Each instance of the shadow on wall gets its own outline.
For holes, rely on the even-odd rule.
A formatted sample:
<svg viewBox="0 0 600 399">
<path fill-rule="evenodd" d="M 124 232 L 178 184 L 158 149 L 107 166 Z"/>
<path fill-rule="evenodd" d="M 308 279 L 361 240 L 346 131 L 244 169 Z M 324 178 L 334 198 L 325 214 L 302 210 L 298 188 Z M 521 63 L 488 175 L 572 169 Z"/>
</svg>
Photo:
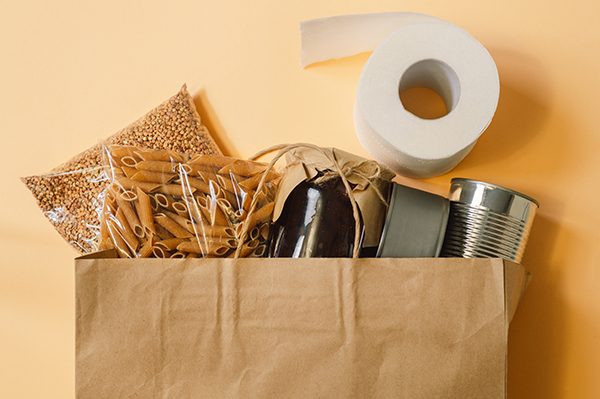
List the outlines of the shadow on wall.
<svg viewBox="0 0 600 399">
<path fill-rule="evenodd" d="M 201 121 L 209 131 L 224 155 L 235 157 L 239 157 L 239 153 L 235 148 L 233 144 L 228 138 L 224 128 L 220 122 L 218 117 L 208 98 L 205 89 L 201 89 L 197 92 L 192 94 L 194 103 L 199 114 Z"/>
<path fill-rule="evenodd" d="M 569 143 L 562 140 L 559 145 L 553 144 L 543 149 L 539 139 L 549 134 L 549 122 L 552 105 L 552 88 L 545 75 L 546 68 L 536 60 L 523 55 L 509 51 L 492 49 L 490 52 L 494 59 L 498 68 L 500 79 L 500 94 L 498 106 L 492 121 L 473 149 L 461 163 L 452 171 L 453 175 L 470 173 L 485 165 L 499 165 L 514 172 L 521 168 L 523 173 L 532 168 L 544 168 L 544 173 L 551 173 L 561 168 L 561 157 Z M 553 161 L 534 166 L 529 160 L 532 156 L 544 151 L 546 159 Z M 553 123 L 556 115 L 552 115 Z"/>
<path fill-rule="evenodd" d="M 544 105 L 529 96 L 527 92 L 522 92 L 518 86 L 512 86 L 509 82 L 501 83 L 499 103 L 494 118 L 486 130 L 480 137 L 472 151 L 458 166 L 462 168 L 476 167 L 487 164 L 501 162 L 505 157 L 523 153 L 523 148 L 527 148 L 539 133 L 547 116 L 548 112 Z"/>
<path fill-rule="evenodd" d="M 563 205 L 555 198 L 533 192 L 532 196 L 540 202 L 541 207 L 535 219 L 522 263 L 531 271 L 533 278 L 518 308 L 510 327 L 508 358 L 508 397 L 512 399 L 529 399 L 533 398 L 556 399 L 564 397 L 565 383 L 563 379 L 567 331 L 565 299 L 558 287 L 561 279 L 562 265 L 553 252 L 561 227 L 558 223 L 564 210 Z M 491 53 L 498 67 L 501 85 L 499 104 L 493 120 L 472 151 L 456 169 L 460 171 L 472 171 L 485 164 L 503 179 L 516 179 L 524 183 L 533 179 L 546 178 L 562 168 L 560 154 L 568 150 L 569 143 L 547 145 L 547 139 L 555 134 L 554 127 L 549 124 L 552 95 L 550 83 L 545 75 L 545 67 L 529 56 L 502 49 L 490 49 Z M 531 159 L 549 161 L 532 163 Z M 555 123 L 557 115 L 551 115 Z"/>
<path fill-rule="evenodd" d="M 534 398 L 555 399 L 564 398 L 565 383 L 564 379 L 565 367 L 566 340 L 568 326 L 566 322 L 567 310 L 565 301 L 559 288 L 562 275 L 561 264 L 553 264 L 552 249 L 556 241 L 559 225 L 552 219 L 544 215 L 537 215 L 532 230 L 523 262 L 533 275 L 533 279 L 525 293 L 510 326 L 508 357 L 508 397 L 514 399 L 529 399 Z M 551 199 L 543 198 L 544 203 L 549 204 Z"/>
</svg>

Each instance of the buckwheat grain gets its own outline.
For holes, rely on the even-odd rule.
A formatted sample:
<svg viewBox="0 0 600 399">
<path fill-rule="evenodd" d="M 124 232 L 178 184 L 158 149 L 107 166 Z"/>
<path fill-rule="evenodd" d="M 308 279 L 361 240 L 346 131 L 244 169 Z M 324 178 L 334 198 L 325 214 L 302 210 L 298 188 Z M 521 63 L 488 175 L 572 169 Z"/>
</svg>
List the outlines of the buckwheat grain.
<svg viewBox="0 0 600 399">
<path fill-rule="evenodd" d="M 91 252 L 97 249 L 97 237 L 99 230 L 99 215 L 101 211 L 104 190 L 109 182 L 103 167 L 101 149 L 98 144 L 75 156 L 63 164 L 56 167 L 46 174 L 24 177 L 20 179 L 29 188 L 36 200 L 40 209 L 61 236 L 75 249 L 81 253 Z M 127 145 L 155 149 L 170 149 L 180 152 L 188 152 L 208 155 L 222 153 L 207 128 L 202 124 L 192 99 L 185 84 L 177 94 L 152 110 L 135 122 L 105 140 L 109 144 Z"/>
</svg>

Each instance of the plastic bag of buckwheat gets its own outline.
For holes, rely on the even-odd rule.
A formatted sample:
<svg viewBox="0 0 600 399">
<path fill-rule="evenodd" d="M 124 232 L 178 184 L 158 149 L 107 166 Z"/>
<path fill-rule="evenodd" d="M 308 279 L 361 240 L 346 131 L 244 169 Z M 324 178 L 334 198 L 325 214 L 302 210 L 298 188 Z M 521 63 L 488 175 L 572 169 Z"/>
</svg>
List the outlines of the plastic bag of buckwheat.
<svg viewBox="0 0 600 399">
<path fill-rule="evenodd" d="M 104 170 L 102 160 L 101 147 L 99 143 L 44 174 L 25 177 L 20 179 L 29 188 L 36 200 L 40 209 L 61 236 L 79 253 L 88 253 L 97 250 L 97 238 L 100 231 L 100 217 L 105 190 L 109 183 L 109 179 Z M 193 101 L 185 84 L 179 92 L 130 125 L 105 140 L 107 144 L 128 145 L 151 149 L 164 149 L 210 155 L 220 155 L 221 151 L 208 130 L 201 122 Z"/>
</svg>

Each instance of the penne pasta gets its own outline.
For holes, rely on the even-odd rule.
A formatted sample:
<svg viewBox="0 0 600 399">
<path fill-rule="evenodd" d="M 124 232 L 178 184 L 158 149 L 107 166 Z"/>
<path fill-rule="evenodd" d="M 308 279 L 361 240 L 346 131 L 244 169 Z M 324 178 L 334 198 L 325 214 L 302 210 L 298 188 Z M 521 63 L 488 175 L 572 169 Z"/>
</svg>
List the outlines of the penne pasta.
<svg viewBox="0 0 600 399">
<path fill-rule="evenodd" d="M 136 155 L 136 148 L 131 146 L 114 145 L 110 145 L 108 148 L 110 153 L 113 158 L 121 158 L 127 156 L 132 156 L 132 157 Z"/>
<path fill-rule="evenodd" d="M 171 183 L 179 177 L 176 173 L 168 173 L 158 172 L 147 170 L 136 170 L 137 173 L 131 176 L 127 176 L 132 180 L 137 181 L 154 182 L 152 183 L 166 184 Z"/>
<path fill-rule="evenodd" d="M 176 237 L 172 234 L 160 224 L 155 224 L 156 234 L 156 235 L 159 239 L 163 240 L 171 238 L 172 238 Z"/>
<path fill-rule="evenodd" d="M 167 210 L 163 210 L 162 213 L 164 214 L 174 221 L 179 225 L 185 229 L 187 230 L 187 227 L 190 221 L 191 220 L 186 217 L 182 216 L 178 214 Z"/>
<path fill-rule="evenodd" d="M 114 222 L 117 233 L 122 236 L 132 252 L 135 253 L 139 246 L 139 241 L 137 237 L 133 231 L 124 213 L 122 208 L 118 208 L 114 218 L 110 220 Z M 114 234 L 112 237 L 114 238 Z"/>
<path fill-rule="evenodd" d="M 198 208 L 201 212 L 201 219 L 199 220 L 194 220 L 194 223 L 198 224 L 199 223 L 209 225 L 213 225 L 210 211 L 208 207 L 206 206 L 200 206 L 199 204 Z"/>
<path fill-rule="evenodd" d="M 137 181 L 132 180 L 126 177 L 122 177 L 117 179 L 117 183 L 124 189 L 129 190 L 134 190 L 138 187 L 142 189 L 145 193 L 153 193 L 160 189 L 161 185 L 156 183 Z"/>
<path fill-rule="evenodd" d="M 207 236 L 223 238 L 235 238 L 236 236 L 235 230 L 229 226 L 214 226 L 206 224 L 195 224 L 188 220 L 188 230 L 195 233 L 197 237 L 205 237 Z"/>
<path fill-rule="evenodd" d="M 136 204 L 136 209 L 139 221 L 144 230 L 145 236 L 149 237 L 156 233 L 153 216 L 153 209 L 152 202 L 151 198 L 138 187 L 137 190 L 137 194 L 138 200 Z"/>
<path fill-rule="evenodd" d="M 229 224 L 234 224 L 238 223 L 238 220 L 236 214 L 236 210 L 232 204 L 227 200 L 223 198 L 219 198 L 216 202 L 219 207 L 220 208 L 227 219 Z"/>
<path fill-rule="evenodd" d="M 254 252 L 255 248 L 259 245 L 258 240 L 251 240 L 243 244 L 240 254 L 240 257 L 247 257 Z"/>
<path fill-rule="evenodd" d="M 227 214 L 233 212 L 234 209 L 232 205 L 227 199 L 223 198 L 219 198 L 214 202 Z"/>
<path fill-rule="evenodd" d="M 113 215 L 116 213 L 117 207 L 116 202 L 114 201 L 112 202 L 107 202 L 107 207 L 105 213 L 107 215 Z"/>
<path fill-rule="evenodd" d="M 157 202 L 155 197 L 153 196 L 155 195 L 148 195 L 150 201 L 151 209 L 155 212 L 157 212 L 159 208 L 158 202 Z"/>
<path fill-rule="evenodd" d="M 240 234 L 245 224 L 246 226 L 246 230 L 247 232 L 251 231 L 253 227 L 257 225 L 270 220 L 271 219 L 274 206 L 274 202 L 270 202 L 265 205 L 253 213 L 250 218 L 239 224 L 237 233 Z"/>
<path fill-rule="evenodd" d="M 115 201 L 117 195 L 121 195 L 120 194 L 123 190 L 121 186 L 117 184 L 114 183 L 110 185 L 106 191 L 106 195 L 105 198 L 110 201 Z"/>
<path fill-rule="evenodd" d="M 174 211 L 180 216 L 185 217 L 189 217 L 189 214 L 187 205 L 182 201 L 177 201 L 172 204 L 173 208 Z"/>
<path fill-rule="evenodd" d="M 118 180 L 118 179 L 126 177 L 122 169 L 122 167 L 116 167 L 111 170 L 113 180 Z"/>
<path fill-rule="evenodd" d="M 260 230 L 259 230 L 258 226 L 254 226 L 249 232 L 249 239 L 254 241 L 254 240 L 258 241 L 257 240 L 260 234 Z"/>
<path fill-rule="evenodd" d="M 211 189 L 210 185 L 199 178 L 189 177 L 191 176 L 186 176 L 186 177 L 182 179 L 182 183 L 187 185 L 191 188 L 193 188 L 200 192 L 204 193 L 209 194 L 211 193 Z"/>
<path fill-rule="evenodd" d="M 188 161 L 188 164 L 203 165 L 214 167 L 222 168 L 227 165 L 231 163 L 235 158 L 225 156 L 217 155 L 199 155 L 195 157 Z"/>
<path fill-rule="evenodd" d="M 180 196 L 191 195 L 197 190 L 192 187 L 190 192 L 186 190 L 188 189 L 180 184 L 163 184 L 159 186 L 157 191 L 161 193 L 176 196 Z"/>
<path fill-rule="evenodd" d="M 137 193 L 134 192 L 130 190 L 124 190 L 120 193 L 120 197 L 124 200 L 129 202 L 134 201 L 137 199 Z"/>
<path fill-rule="evenodd" d="M 110 239 L 120 258 L 132 258 L 131 254 L 129 250 L 129 247 L 125 240 L 119 231 L 117 223 L 114 219 L 107 220 L 107 225 L 110 232 Z"/>
<path fill-rule="evenodd" d="M 250 177 L 263 172 L 266 170 L 267 165 L 265 164 L 252 161 L 248 161 L 239 159 L 235 159 L 233 162 L 225 166 L 218 171 L 219 174 L 234 174 L 234 175 Z"/>
<path fill-rule="evenodd" d="M 206 196 L 204 195 L 198 195 L 194 197 L 196 200 L 197 204 L 201 207 L 207 207 L 208 201 Z"/>
<path fill-rule="evenodd" d="M 238 240 L 234 237 L 222 237 L 210 236 L 206 236 L 196 241 L 209 245 L 218 246 L 225 246 L 231 249 L 237 248 L 238 244 Z"/>
<path fill-rule="evenodd" d="M 220 175 L 216 175 L 216 180 L 221 187 L 222 188 L 232 193 L 239 193 L 241 190 L 239 186 L 237 185 L 236 180 L 231 178 L 231 176 L 223 177 L 225 176 Z"/>
<path fill-rule="evenodd" d="M 237 213 L 237 217 L 240 222 L 244 221 L 251 207 L 252 200 L 253 201 L 255 197 L 259 206 L 263 202 L 266 196 L 262 191 L 257 194 L 255 192 L 251 193 L 254 195 L 249 195 L 245 197 L 241 207 Z"/>
<path fill-rule="evenodd" d="M 158 213 L 154 215 L 155 224 L 157 223 L 164 227 L 168 231 L 176 237 L 181 238 L 187 238 L 192 237 L 192 234 L 186 229 L 179 224 L 164 213 Z"/>
<path fill-rule="evenodd" d="M 157 203 L 160 207 L 165 208 L 170 210 L 174 210 L 173 207 L 173 203 L 176 201 L 170 196 L 166 195 L 162 193 L 157 193 L 153 195 Z"/>
<path fill-rule="evenodd" d="M 212 181 L 214 184 L 218 184 L 218 176 L 219 176 L 216 172 L 210 171 L 206 170 L 208 171 L 202 171 L 198 172 L 197 176 L 201 178 L 205 183 L 210 184 Z"/>
<path fill-rule="evenodd" d="M 252 190 L 248 190 L 248 191 L 242 200 L 242 204 L 241 204 L 240 208 L 246 211 L 246 212 L 250 210 L 250 207 L 253 199 L 256 195 L 256 193 Z M 262 200 L 265 196 L 262 192 L 258 194 L 258 201 Z"/>
<path fill-rule="evenodd" d="M 139 172 L 135 167 L 122 166 L 121 169 L 123 172 L 125 177 L 129 178 L 131 179 L 135 174 Z"/>
<path fill-rule="evenodd" d="M 254 192 L 250 196 L 246 197 L 243 203 L 243 209 L 247 212 L 249 212 L 251 207 L 252 201 L 256 200 L 257 204 L 259 204 L 264 203 L 264 202 L 267 197 L 262 191 L 258 193 Z"/>
<path fill-rule="evenodd" d="M 190 165 L 183 163 L 178 163 L 177 165 L 176 163 L 175 171 L 180 174 L 190 174 L 192 170 L 192 168 Z"/>
<path fill-rule="evenodd" d="M 246 216 L 246 213 L 244 209 L 243 208 L 235 211 L 233 215 L 236 220 L 236 221 L 240 222 L 244 220 Z"/>
<path fill-rule="evenodd" d="M 184 238 L 171 238 L 166 240 L 156 241 L 154 245 L 156 248 L 157 246 L 162 248 L 166 251 L 171 251 L 176 250 L 178 245 L 182 243 L 182 242 L 189 241 L 188 239 Z"/>
<path fill-rule="evenodd" d="M 189 174 L 193 176 L 196 176 L 202 173 L 207 173 L 216 174 L 217 172 L 220 168 L 219 166 L 212 166 L 187 162 L 189 163 L 185 164 L 189 166 Z"/>
<path fill-rule="evenodd" d="M 155 240 L 153 235 L 149 237 L 149 238 L 142 246 L 137 254 L 138 259 L 139 258 L 149 258 L 152 254 Z"/>
<path fill-rule="evenodd" d="M 166 258 L 170 257 L 170 253 L 159 246 L 154 246 L 152 250 L 153 255 L 157 258 Z"/>
<path fill-rule="evenodd" d="M 230 203 L 236 205 L 236 209 L 241 207 L 241 202 L 240 198 L 245 196 L 245 192 L 238 186 L 227 179 L 223 179 L 223 177 L 219 176 L 218 179 L 223 182 L 218 184 L 225 190 L 221 190 L 222 198 L 224 198 Z"/>
<path fill-rule="evenodd" d="M 253 252 L 250 256 L 253 257 L 262 257 L 264 254 L 266 250 L 266 245 L 262 244 L 255 248 Z"/>
<path fill-rule="evenodd" d="M 216 201 L 211 201 L 207 204 L 210 206 L 206 208 L 208 211 L 208 219 L 211 225 L 226 226 L 230 226 L 229 220 L 223 211 L 221 206 L 218 205 Z"/>
<path fill-rule="evenodd" d="M 213 245 L 224 245 L 229 247 L 230 248 L 236 248 L 238 245 L 238 241 L 236 238 L 230 237 L 231 238 L 225 237 L 210 237 L 210 236 L 204 238 L 204 242 Z"/>
<path fill-rule="evenodd" d="M 226 244 L 218 242 L 201 243 L 199 242 L 186 241 L 178 245 L 177 250 L 184 252 L 189 252 L 206 255 L 212 255 L 223 256 L 231 250 L 231 247 Z"/>
<path fill-rule="evenodd" d="M 171 174 L 173 173 L 177 173 L 178 171 L 176 167 L 179 164 L 175 163 L 163 161 L 145 160 L 139 162 L 135 165 L 136 169 L 154 172 L 167 173 Z"/>
<path fill-rule="evenodd" d="M 121 157 L 119 161 L 119 164 L 126 167 L 134 168 L 139 163 L 137 159 L 136 159 L 132 156 L 123 156 L 125 157 Z"/>
<path fill-rule="evenodd" d="M 270 228 L 270 223 L 265 223 L 261 225 L 259 230 L 260 232 L 260 239 L 262 239 L 264 241 L 268 239 L 269 238 Z"/>
<path fill-rule="evenodd" d="M 260 173 L 244 180 L 238 183 L 240 186 L 246 189 L 251 190 L 255 190 L 258 186 L 260 182 L 264 175 L 264 173 Z M 279 177 L 278 173 L 272 170 L 270 170 L 267 175 L 265 182 L 266 183 L 270 182 L 275 179 Z"/>
<path fill-rule="evenodd" d="M 145 233 L 144 229 L 131 202 L 125 199 L 123 195 L 120 195 L 116 197 L 116 202 L 119 209 L 117 210 L 122 212 L 127 222 L 134 234 L 138 237 L 144 237 Z M 136 197 L 138 196 L 134 193 Z"/>
<path fill-rule="evenodd" d="M 216 180 L 212 180 L 208 183 L 210 187 L 210 193 L 208 193 L 209 196 L 214 199 L 219 198 L 223 198 L 224 196 L 222 188 L 220 186 Z"/>
<path fill-rule="evenodd" d="M 114 214 L 114 212 L 110 205 L 114 203 L 114 197 L 108 194 L 111 192 L 107 190 L 103 206 L 102 215 L 100 222 L 99 238 L 101 243 L 106 241 L 110 236 L 110 232 L 107 225 L 107 220 L 110 215 Z"/>
<path fill-rule="evenodd" d="M 267 182 L 279 178 L 279 173 L 270 172 L 265 176 L 266 164 L 223 156 L 198 156 L 165 150 L 155 150 L 124 146 L 110 146 L 110 155 L 112 183 L 105 192 L 99 231 L 99 244 L 101 248 L 115 248 L 120 257 L 159 257 L 163 258 L 224 257 L 238 253 L 243 257 L 263 255 L 265 244 L 268 239 L 270 220 L 274 205 L 272 186 L 256 194 L 256 189 L 263 176 Z M 254 214 L 248 219 L 248 211 L 254 206 Z M 244 237 L 238 237 L 244 231 Z"/>
<path fill-rule="evenodd" d="M 115 247 L 111 240 L 110 241 L 110 237 L 109 237 L 105 239 L 100 239 L 100 241 L 98 245 L 98 250 L 100 251 L 110 249 L 114 249 Z"/>
<path fill-rule="evenodd" d="M 194 232 L 193 228 L 197 225 L 203 225 L 208 223 L 208 222 L 198 206 L 196 206 L 190 211 L 189 216 L 190 217 L 186 223 L 186 227 L 189 231 Z"/>
<path fill-rule="evenodd" d="M 162 150 L 158 149 L 150 150 L 144 150 L 138 149 L 133 152 L 142 160 L 145 161 L 152 161 L 175 162 L 179 163 L 183 162 L 182 156 L 176 152 L 171 150 Z"/>
</svg>

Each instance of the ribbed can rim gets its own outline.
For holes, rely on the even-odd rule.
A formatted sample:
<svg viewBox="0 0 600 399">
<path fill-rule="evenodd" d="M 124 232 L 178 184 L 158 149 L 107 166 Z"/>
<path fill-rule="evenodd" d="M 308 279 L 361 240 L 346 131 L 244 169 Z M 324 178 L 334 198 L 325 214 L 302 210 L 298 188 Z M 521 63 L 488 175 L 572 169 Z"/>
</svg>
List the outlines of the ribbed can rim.
<svg viewBox="0 0 600 399">
<path fill-rule="evenodd" d="M 526 223 L 515 218 L 507 217 L 489 210 L 485 210 L 454 202 L 451 206 L 448 228 L 446 233 L 442 252 L 442 256 L 483 257 L 499 257 L 517 262 L 521 260 L 527 241 L 528 227 Z"/>
</svg>

